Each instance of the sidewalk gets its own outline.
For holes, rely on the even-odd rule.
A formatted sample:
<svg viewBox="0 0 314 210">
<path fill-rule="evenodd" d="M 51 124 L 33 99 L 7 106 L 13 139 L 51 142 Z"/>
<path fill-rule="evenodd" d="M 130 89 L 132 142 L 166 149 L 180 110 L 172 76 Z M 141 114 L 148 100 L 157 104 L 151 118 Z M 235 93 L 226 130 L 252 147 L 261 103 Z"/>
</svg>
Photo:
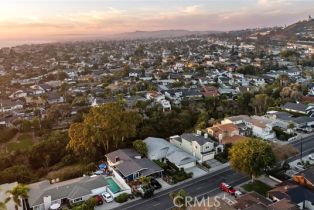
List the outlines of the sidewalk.
<svg viewBox="0 0 314 210">
<path fill-rule="evenodd" d="M 229 166 L 229 163 L 224 163 L 226 164 L 222 164 L 214 168 L 212 168 L 205 174 L 201 176 L 195 177 L 190 178 L 178 183 L 171 185 L 167 183 L 160 178 L 157 178 L 157 180 L 162 186 L 162 188 L 158 190 L 155 191 L 155 193 L 159 193 L 169 189 L 173 188 L 177 186 L 188 182 L 194 179 L 210 174 L 227 167 Z M 142 198 L 136 198 L 132 200 L 128 200 L 127 202 L 121 204 L 116 202 L 106 203 L 102 204 L 104 205 L 98 206 L 94 209 L 96 210 L 107 210 L 117 208 L 122 205 L 124 205 L 130 203 L 134 201 L 140 200 Z"/>
<path fill-rule="evenodd" d="M 276 187 L 280 182 L 276 182 L 276 181 L 264 175 L 261 176 L 256 179 L 272 187 Z"/>
</svg>

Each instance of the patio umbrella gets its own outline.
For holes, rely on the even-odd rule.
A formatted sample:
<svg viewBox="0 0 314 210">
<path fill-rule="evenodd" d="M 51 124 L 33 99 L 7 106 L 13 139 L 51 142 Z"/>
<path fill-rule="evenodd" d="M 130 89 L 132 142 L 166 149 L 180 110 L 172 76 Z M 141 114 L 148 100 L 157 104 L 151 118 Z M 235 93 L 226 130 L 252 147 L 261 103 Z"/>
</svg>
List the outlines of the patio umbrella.
<svg viewBox="0 0 314 210">
<path fill-rule="evenodd" d="M 100 170 L 104 170 L 107 166 L 107 165 L 103 163 L 104 164 L 100 164 L 99 167 Z"/>
<path fill-rule="evenodd" d="M 52 210 L 56 210 L 60 208 L 60 204 L 58 203 L 56 203 L 52 205 L 51 204 L 50 209 Z"/>
</svg>

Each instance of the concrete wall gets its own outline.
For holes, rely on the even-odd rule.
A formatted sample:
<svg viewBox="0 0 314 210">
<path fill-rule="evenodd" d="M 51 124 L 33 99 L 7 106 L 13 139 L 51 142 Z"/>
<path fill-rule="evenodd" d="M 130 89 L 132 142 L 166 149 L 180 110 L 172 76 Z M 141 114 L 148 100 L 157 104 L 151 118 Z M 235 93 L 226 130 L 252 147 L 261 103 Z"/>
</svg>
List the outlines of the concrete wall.
<svg viewBox="0 0 314 210">
<path fill-rule="evenodd" d="M 112 192 L 110 193 L 114 196 L 112 197 L 116 197 L 120 194 L 125 192 L 126 193 L 131 194 L 132 192 L 130 187 L 120 175 L 114 170 L 113 169 L 114 178 L 113 178 L 120 187 L 122 190 L 123 191 L 115 194 L 113 194 Z M 107 188 L 108 191 L 110 191 L 110 190 L 111 189 Z"/>
</svg>

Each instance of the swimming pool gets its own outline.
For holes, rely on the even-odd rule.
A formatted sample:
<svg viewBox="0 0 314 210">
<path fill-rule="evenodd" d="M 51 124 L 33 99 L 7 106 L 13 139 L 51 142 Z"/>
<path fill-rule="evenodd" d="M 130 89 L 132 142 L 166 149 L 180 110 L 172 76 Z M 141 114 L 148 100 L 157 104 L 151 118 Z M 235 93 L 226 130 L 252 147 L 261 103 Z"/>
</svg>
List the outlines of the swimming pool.
<svg viewBox="0 0 314 210">
<path fill-rule="evenodd" d="M 112 193 L 116 193 L 121 191 L 121 189 L 117 183 L 111 178 L 107 178 L 107 180 L 108 186 L 110 190 Z"/>
</svg>

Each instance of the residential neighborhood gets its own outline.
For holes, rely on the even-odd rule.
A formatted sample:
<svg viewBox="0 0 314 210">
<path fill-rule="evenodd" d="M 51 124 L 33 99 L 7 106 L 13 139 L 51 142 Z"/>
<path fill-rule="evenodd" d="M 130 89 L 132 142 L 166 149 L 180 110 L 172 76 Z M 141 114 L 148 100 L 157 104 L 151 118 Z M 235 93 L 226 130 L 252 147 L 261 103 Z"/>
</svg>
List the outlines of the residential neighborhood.
<svg viewBox="0 0 314 210">
<path fill-rule="evenodd" d="M 173 209 L 196 209 L 279 210 L 314 209 L 314 20 L 310 16 L 285 26 L 260 27 L 221 31 L 197 31 L 171 30 L 126 32 L 111 38 L 48 42 L 39 44 L 14 45 L 10 47 L 0 47 L 0 210 L 46 210 Z M 200 6 L 196 5 L 191 8 L 179 9 L 183 20 Z M 120 12 L 110 7 L 110 13 L 121 16 Z M 165 19 L 172 17 L 172 13 L 163 13 Z M 93 14 L 94 20 L 106 16 Z M 201 199 L 208 204 L 197 207 Z M 266 3 L 262 0 L 258 6 Z"/>
</svg>

